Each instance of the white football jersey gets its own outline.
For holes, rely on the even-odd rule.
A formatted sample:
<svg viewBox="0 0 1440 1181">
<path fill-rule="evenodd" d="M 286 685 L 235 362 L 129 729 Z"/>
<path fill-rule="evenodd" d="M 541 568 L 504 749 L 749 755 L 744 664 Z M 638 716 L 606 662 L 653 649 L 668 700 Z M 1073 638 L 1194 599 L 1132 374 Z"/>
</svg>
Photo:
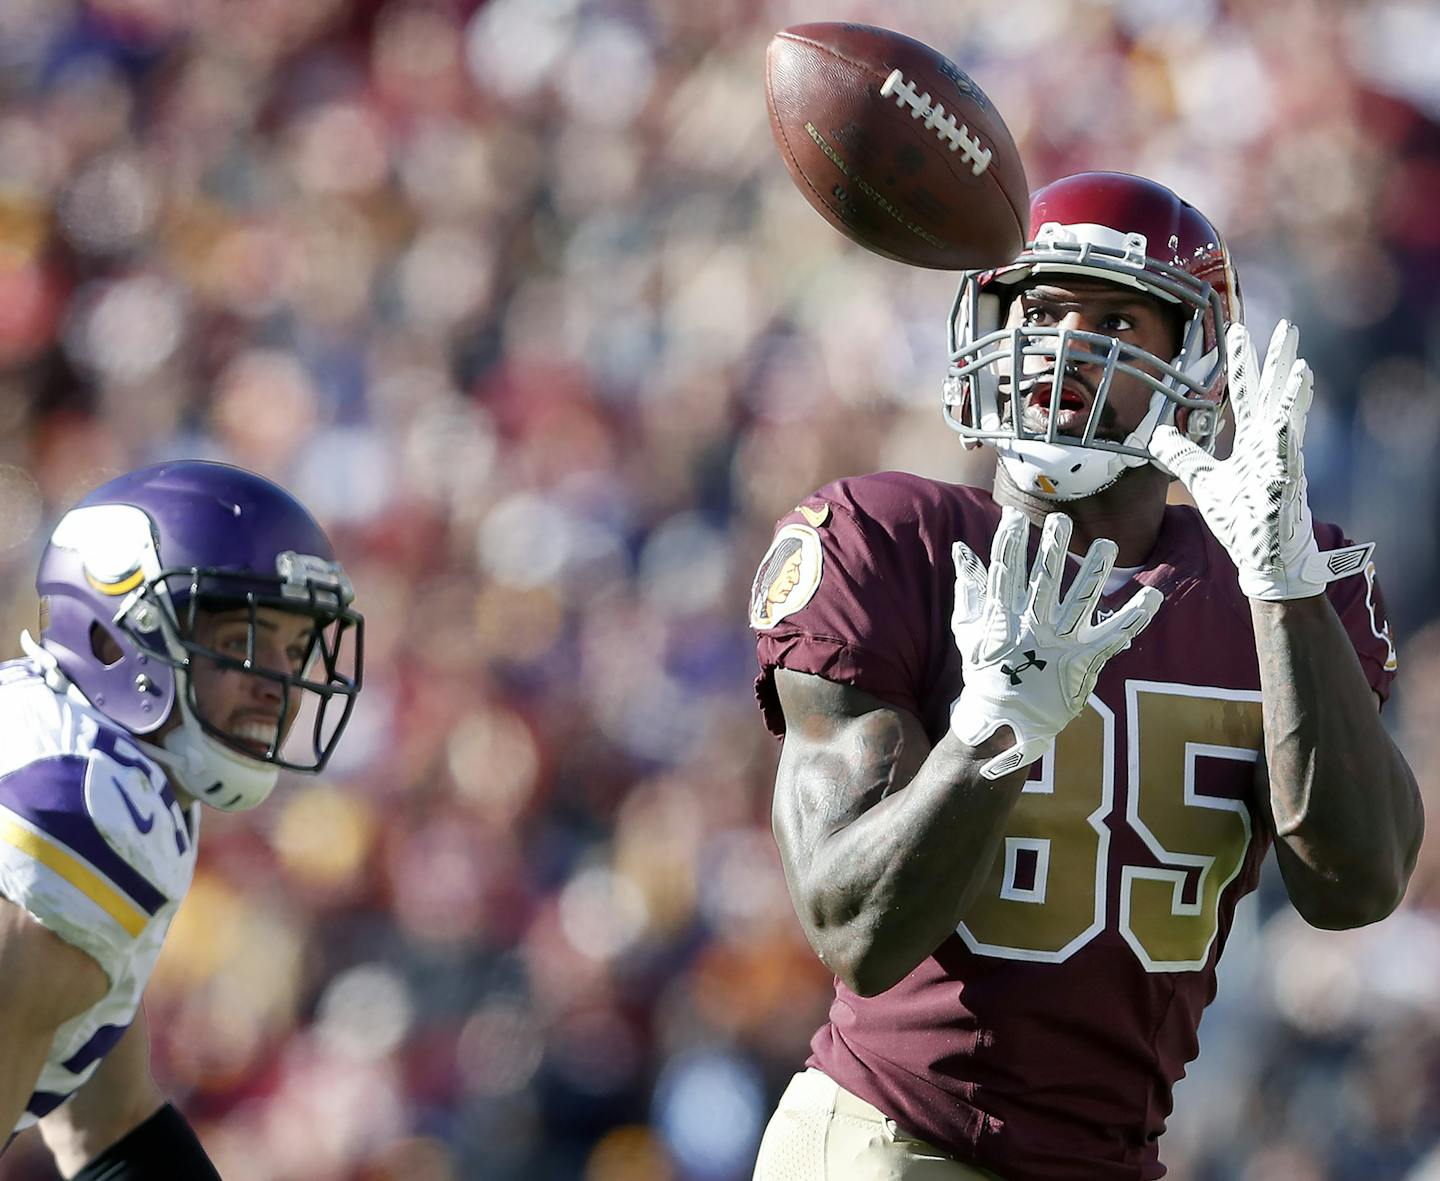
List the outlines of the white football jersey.
<svg viewBox="0 0 1440 1181">
<path fill-rule="evenodd" d="M 162 767 L 144 755 L 128 734 L 76 697 L 51 690 L 35 663 L 21 660 L 0 664 L 0 893 L 25 909 L 44 926 L 93 957 L 109 977 L 111 989 L 99 1003 L 59 1028 L 35 1090 L 15 1130 L 30 1126 L 78 1090 L 132 1022 L 171 921 L 190 884 L 194 866 L 199 808 L 181 811 Z"/>
</svg>

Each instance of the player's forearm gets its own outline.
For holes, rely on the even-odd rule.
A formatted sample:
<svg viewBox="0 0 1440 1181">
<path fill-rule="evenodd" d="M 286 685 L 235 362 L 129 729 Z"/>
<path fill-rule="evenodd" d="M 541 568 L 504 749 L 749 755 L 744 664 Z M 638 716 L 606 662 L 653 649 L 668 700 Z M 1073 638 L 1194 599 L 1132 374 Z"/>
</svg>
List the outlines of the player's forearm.
<svg viewBox="0 0 1440 1181">
<path fill-rule="evenodd" d="M 1326 927 L 1355 927 L 1382 918 L 1398 905 L 1413 868 L 1423 827 L 1423 812 L 1413 774 L 1381 723 L 1371 690 L 1345 631 L 1324 595 L 1279 602 L 1251 601 L 1262 687 L 1271 808 L 1277 836 L 1277 854 L 1292 901 L 1309 922 Z"/>
<path fill-rule="evenodd" d="M 5 1064 L 0 1073 L 0 1146 L 4 1145 L 11 1132 L 24 1113 L 43 1065 L 48 1042 L 36 1044 L 35 1040 L 8 1028 L 0 1028 L 0 1060 Z"/>
<path fill-rule="evenodd" d="M 988 877 L 1007 819 L 1024 784 L 1024 770 L 996 782 L 981 778 L 980 766 L 1011 743 L 1008 732 L 974 749 L 948 734 L 930 753 L 908 783 L 820 842 L 807 865 L 804 916 L 811 942 L 827 965 L 856 992 L 870 996 L 888 989 L 916 967 L 953 933 Z"/>
<path fill-rule="evenodd" d="M 25 909 L 5 898 L 0 898 L 0 1137 L 7 1137 L 20 1119 L 35 1089 L 58 1029 L 105 995 L 109 983 L 99 965 L 89 955 L 70 945 L 36 921 Z"/>
<path fill-rule="evenodd" d="M 20 1006 L 14 1004 L 13 997 L 11 1003 L 0 1009 L 0 1092 L 0 1148 L 24 1114 L 42 1071 L 55 1031 L 37 1026 L 27 1019 Z M 0 995 L 8 991 L 0 986 Z"/>
<path fill-rule="evenodd" d="M 63 1178 L 73 1176 L 151 1117 L 164 1105 L 165 1099 L 150 1074 L 148 1028 L 142 1007 L 125 1033 L 103 1059 L 90 1079 L 65 1103 L 39 1122 L 39 1130 Z"/>
</svg>

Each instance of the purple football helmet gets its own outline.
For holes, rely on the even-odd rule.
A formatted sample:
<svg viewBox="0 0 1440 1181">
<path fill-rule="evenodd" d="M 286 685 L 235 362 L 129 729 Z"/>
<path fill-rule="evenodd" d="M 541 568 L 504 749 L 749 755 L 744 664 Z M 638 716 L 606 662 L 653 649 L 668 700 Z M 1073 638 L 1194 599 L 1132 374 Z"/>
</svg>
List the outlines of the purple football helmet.
<svg viewBox="0 0 1440 1181">
<path fill-rule="evenodd" d="M 351 606 L 353 591 L 323 531 L 303 506 L 278 485 L 242 469 L 212 462 L 183 461 L 152 466 L 117 478 L 90 493 L 59 522 L 42 557 L 36 583 L 42 602 L 41 644 L 26 648 L 57 670 L 95 709 L 139 738 L 156 733 L 178 708 L 181 722 L 147 750 L 176 773 L 182 786 L 204 802 L 229 811 L 253 807 L 269 794 L 280 768 L 317 772 L 326 765 L 349 719 L 363 676 L 363 619 Z M 253 735 L 242 739 L 206 715 L 189 672 L 196 657 L 279 685 L 282 714 L 267 751 L 258 752 Z M 255 660 L 257 612 L 265 607 L 310 620 L 306 656 L 294 669 L 268 669 Z M 197 612 L 249 613 L 245 655 L 208 648 L 195 639 Z M 283 754 L 293 698 L 314 712 L 303 754 Z"/>
</svg>

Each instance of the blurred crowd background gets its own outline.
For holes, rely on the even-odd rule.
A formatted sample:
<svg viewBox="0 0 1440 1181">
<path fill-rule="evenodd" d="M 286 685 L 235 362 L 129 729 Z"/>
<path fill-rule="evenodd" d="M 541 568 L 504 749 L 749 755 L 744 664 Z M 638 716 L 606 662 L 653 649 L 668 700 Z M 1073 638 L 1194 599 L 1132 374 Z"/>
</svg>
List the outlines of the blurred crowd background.
<svg viewBox="0 0 1440 1181">
<path fill-rule="evenodd" d="M 1118 167 L 1170 183 L 1228 232 L 1258 336 L 1289 316 L 1319 377 L 1307 449 L 1314 511 L 1374 540 L 1400 652 L 1401 684 L 1386 713 L 1440 817 L 1440 504 L 1440 10 L 1426 0 L 951 0 L 5 0 L 0 6 L 0 619 L 9 655 L 34 619 L 33 565 L 58 512 L 92 486 L 130 467 L 181 455 L 225 459 L 268 474 L 300 494 L 333 533 L 370 624 L 366 690 L 341 752 L 321 781 L 292 779 L 256 814 L 205 817 L 200 870 L 149 994 L 157 1075 L 190 1115 L 229 1181 L 737 1181 L 747 1177 L 762 1124 L 826 1009 L 830 983 L 794 922 L 767 824 L 775 747 L 754 708 L 746 591 L 775 519 L 825 480 L 884 467 L 983 483 L 986 454 L 963 452 L 938 418 L 952 277 L 868 257 L 822 223 L 795 191 L 771 143 L 761 84 L 767 39 L 792 22 L 845 18 L 897 27 L 940 48 L 976 77 L 1010 122 L 1034 186 L 1074 170 Z M 1337 936 L 1305 929 L 1270 879 L 1242 915 L 1165 1148 L 1176 1181 L 1438 1181 L 1440 1159 L 1440 873 L 1430 853 L 1401 911 L 1379 927 Z M 0 1160 L 3 1181 L 54 1177 L 31 1135 Z"/>
</svg>

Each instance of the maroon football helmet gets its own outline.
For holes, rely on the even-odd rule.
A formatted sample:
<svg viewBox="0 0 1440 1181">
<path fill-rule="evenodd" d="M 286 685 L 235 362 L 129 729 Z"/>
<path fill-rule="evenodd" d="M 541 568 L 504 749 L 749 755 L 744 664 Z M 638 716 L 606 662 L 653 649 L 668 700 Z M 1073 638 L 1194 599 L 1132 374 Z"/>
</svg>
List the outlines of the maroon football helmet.
<svg viewBox="0 0 1440 1181">
<path fill-rule="evenodd" d="M 1226 385 L 1223 333 L 1241 314 L 1240 291 L 1230 257 L 1217 230 L 1205 216 L 1166 187 L 1130 174 L 1097 172 L 1064 177 L 1032 195 L 1029 243 L 1011 265 L 964 275 L 950 319 L 950 364 L 943 401 L 945 419 L 968 445 L 992 444 L 1022 489 L 1056 499 L 1074 499 L 1100 490 L 1130 468 L 1152 460 L 1147 446 L 1157 424 L 1171 423 L 1202 447 L 1212 451 L 1222 424 Z M 1181 311 L 1180 349 L 1174 357 L 1164 358 L 1101 334 L 1050 327 L 1003 327 L 1009 304 L 1019 285 L 1040 273 L 1075 274 L 1135 288 Z M 1083 432 L 1069 435 L 1057 430 L 1058 415 L 1051 415 L 1047 431 L 1025 428 L 1022 409 L 1027 383 L 1011 381 L 1006 374 L 1042 371 L 1054 384 L 1052 399 L 1057 406 L 1067 365 L 1104 365 Z M 1154 395 L 1144 421 L 1123 441 L 1095 437 L 1114 374 L 1124 373 L 1149 385 Z"/>
</svg>

